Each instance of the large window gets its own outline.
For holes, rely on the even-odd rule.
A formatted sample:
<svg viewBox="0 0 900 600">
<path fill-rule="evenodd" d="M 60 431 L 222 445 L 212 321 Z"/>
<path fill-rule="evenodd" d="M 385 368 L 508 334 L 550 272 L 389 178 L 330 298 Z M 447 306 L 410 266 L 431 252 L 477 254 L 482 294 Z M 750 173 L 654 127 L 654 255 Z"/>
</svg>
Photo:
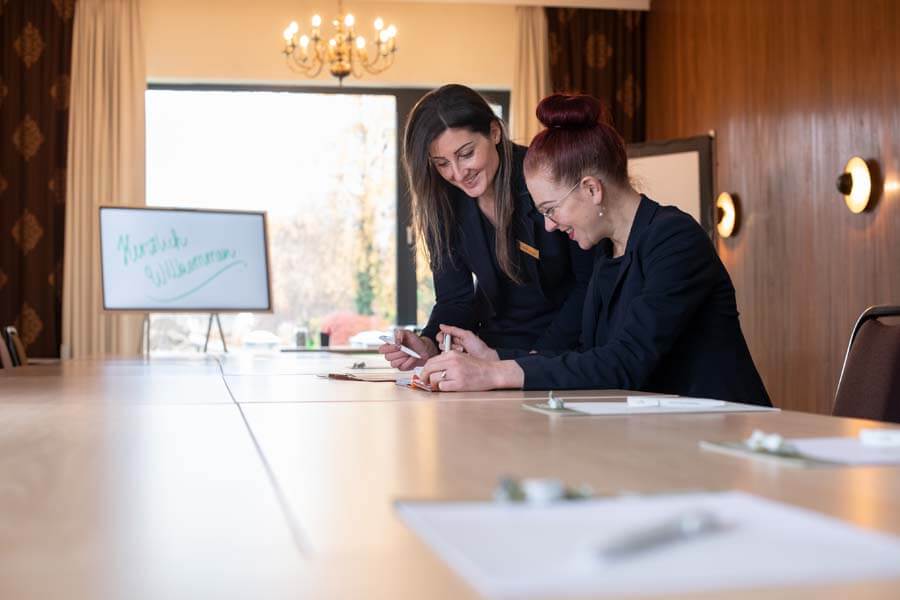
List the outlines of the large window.
<svg viewBox="0 0 900 600">
<path fill-rule="evenodd" d="M 396 321 L 396 109 L 394 96 L 378 95 L 152 89 L 147 91 L 147 204 L 161 206 L 267 210 L 268 216 L 274 313 L 226 317 L 225 331 L 233 344 L 266 341 L 263 331 L 278 337 L 282 344 L 295 343 L 297 331 L 304 331 L 311 342 L 324 329 L 339 344 L 361 330 L 385 328 Z M 159 349 L 198 346 L 207 322 L 205 314 L 195 317 L 158 316 L 154 322 L 154 345 Z"/>
<path fill-rule="evenodd" d="M 152 206 L 266 210 L 268 218 L 274 312 L 270 313 L 221 315 L 229 345 L 262 344 L 293 345 L 299 338 L 314 346 L 325 332 L 332 344 L 343 345 L 359 339 L 360 332 L 425 322 L 433 300 L 430 272 L 416 257 L 409 238 L 409 198 L 398 160 L 398 142 L 407 113 L 426 89 L 391 90 L 169 86 L 155 85 L 146 91 L 147 133 L 147 204 Z M 156 314 L 152 316 L 151 350 L 189 350 L 203 348 L 209 315 Z M 508 104 L 508 93 L 489 95 L 500 114 Z"/>
</svg>

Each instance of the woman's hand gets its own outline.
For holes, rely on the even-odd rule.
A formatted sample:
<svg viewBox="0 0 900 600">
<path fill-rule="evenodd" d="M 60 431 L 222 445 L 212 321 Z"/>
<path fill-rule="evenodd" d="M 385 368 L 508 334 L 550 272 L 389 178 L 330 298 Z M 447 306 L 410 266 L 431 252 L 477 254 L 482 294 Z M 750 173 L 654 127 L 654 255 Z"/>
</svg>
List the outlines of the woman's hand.
<svg viewBox="0 0 900 600">
<path fill-rule="evenodd" d="M 477 358 L 488 361 L 498 361 L 499 357 L 498 353 L 492 349 L 475 334 L 471 331 L 443 324 L 440 327 L 440 331 L 437 335 L 438 343 L 442 346 L 444 336 L 449 335 L 453 336 L 451 350 L 463 351 Z"/>
<path fill-rule="evenodd" d="M 395 333 L 396 344 L 383 344 L 378 349 L 390 363 L 391 367 L 404 371 L 411 370 L 415 367 L 424 365 L 429 358 L 438 354 L 437 347 L 431 339 L 421 337 L 408 330 L 398 329 Z M 423 358 L 417 359 L 400 350 L 401 344 L 418 353 Z"/>
<path fill-rule="evenodd" d="M 438 391 L 477 391 L 506 388 L 521 388 L 524 383 L 524 373 L 517 363 L 511 360 L 501 361 L 496 360 L 490 361 L 473 357 L 472 355 L 452 350 L 429 359 L 424 366 L 420 376 L 422 380 L 429 383 Z"/>
</svg>

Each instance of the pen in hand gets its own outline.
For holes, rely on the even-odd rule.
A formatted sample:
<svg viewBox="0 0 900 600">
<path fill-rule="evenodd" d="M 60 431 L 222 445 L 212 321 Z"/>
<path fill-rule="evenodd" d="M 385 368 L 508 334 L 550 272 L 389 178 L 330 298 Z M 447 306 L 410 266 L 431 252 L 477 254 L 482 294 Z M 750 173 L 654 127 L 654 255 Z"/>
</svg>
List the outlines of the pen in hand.
<svg viewBox="0 0 900 600">
<path fill-rule="evenodd" d="M 422 358 L 420 354 L 411 349 L 397 341 L 396 338 L 392 338 L 389 336 L 383 335 L 378 338 L 385 343 L 395 345 L 399 347 L 400 351 L 414 358 L 418 359 Z"/>
<path fill-rule="evenodd" d="M 445 333 L 442 342 L 442 348 L 441 350 L 443 354 L 450 351 L 452 347 L 452 337 L 449 333 Z"/>
</svg>

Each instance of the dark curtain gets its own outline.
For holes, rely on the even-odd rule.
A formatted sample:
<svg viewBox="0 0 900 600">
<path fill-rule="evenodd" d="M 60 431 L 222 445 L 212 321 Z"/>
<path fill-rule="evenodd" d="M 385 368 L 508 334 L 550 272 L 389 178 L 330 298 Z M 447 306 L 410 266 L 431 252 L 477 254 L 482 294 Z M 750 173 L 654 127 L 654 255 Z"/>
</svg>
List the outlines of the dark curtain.
<svg viewBox="0 0 900 600">
<path fill-rule="evenodd" d="M 0 326 L 15 324 L 30 356 L 58 357 L 61 338 L 61 282 L 63 250 L 69 87 L 73 23 L 75 0 L 0 0 Z"/>
<path fill-rule="evenodd" d="M 550 60 L 550 76 L 554 91 L 588 93 L 603 100 L 611 112 L 616 127 L 627 143 L 645 141 L 645 99 L 646 81 L 645 60 L 646 14 L 640 11 L 623 11 L 559 8 L 546 8 L 548 25 Z"/>
</svg>

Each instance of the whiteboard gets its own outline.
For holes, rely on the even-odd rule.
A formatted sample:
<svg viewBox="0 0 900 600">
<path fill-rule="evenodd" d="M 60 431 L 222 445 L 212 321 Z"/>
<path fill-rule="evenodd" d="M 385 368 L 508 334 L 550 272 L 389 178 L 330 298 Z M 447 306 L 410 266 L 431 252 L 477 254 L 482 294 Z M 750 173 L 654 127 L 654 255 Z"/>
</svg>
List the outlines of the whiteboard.
<svg viewBox="0 0 900 600">
<path fill-rule="evenodd" d="M 270 311 L 271 303 L 265 213 L 176 209 L 100 207 L 101 266 L 104 310 L 155 311 Z"/>
<path fill-rule="evenodd" d="M 715 229 L 713 219 L 713 156 L 714 136 L 710 134 L 696 137 L 630 144 L 627 147 L 629 175 L 636 190 L 662 205 L 674 206 L 690 215 L 713 237 Z"/>
<path fill-rule="evenodd" d="M 629 173 L 637 190 L 660 204 L 675 206 L 701 222 L 701 203 L 699 170 L 700 158 L 697 150 L 652 156 L 635 157 L 628 160 Z"/>
</svg>

